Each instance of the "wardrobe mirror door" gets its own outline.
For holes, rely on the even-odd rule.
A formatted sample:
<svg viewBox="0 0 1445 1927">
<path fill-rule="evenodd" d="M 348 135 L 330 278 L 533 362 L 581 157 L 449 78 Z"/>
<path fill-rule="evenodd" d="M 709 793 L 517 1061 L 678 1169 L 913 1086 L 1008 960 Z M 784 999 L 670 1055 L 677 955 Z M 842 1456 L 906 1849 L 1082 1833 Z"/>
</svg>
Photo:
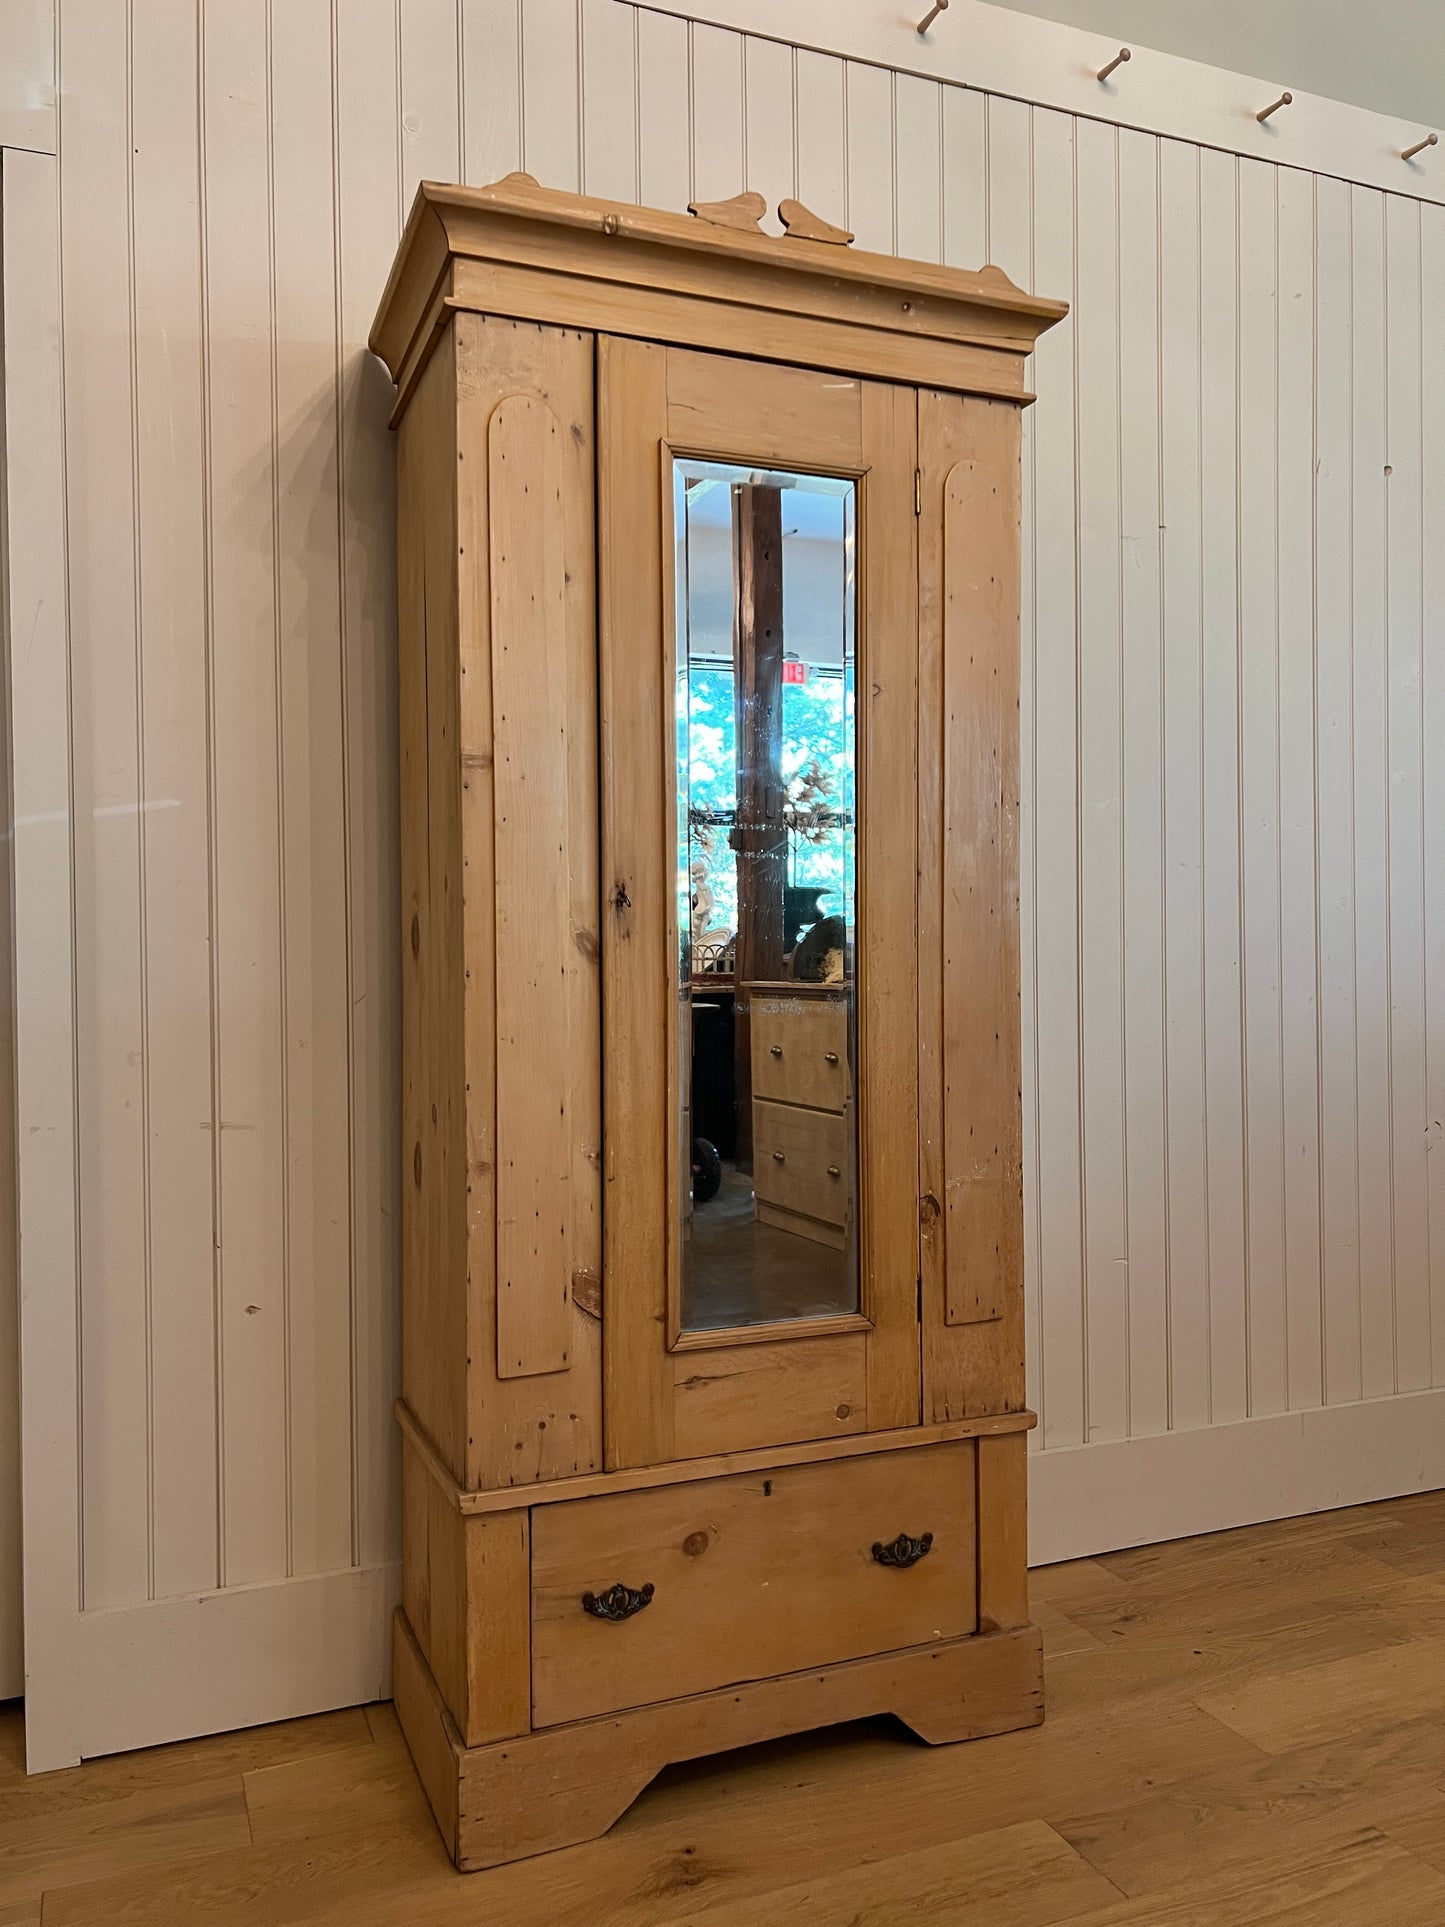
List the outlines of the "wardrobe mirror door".
<svg viewBox="0 0 1445 1927">
<path fill-rule="evenodd" d="M 854 480 L 680 458 L 674 459 L 678 1059 L 676 1108 L 681 1329 L 696 1332 L 845 1316 L 859 1311 L 856 954 L 858 742 L 855 691 L 857 485 Z"/>
</svg>

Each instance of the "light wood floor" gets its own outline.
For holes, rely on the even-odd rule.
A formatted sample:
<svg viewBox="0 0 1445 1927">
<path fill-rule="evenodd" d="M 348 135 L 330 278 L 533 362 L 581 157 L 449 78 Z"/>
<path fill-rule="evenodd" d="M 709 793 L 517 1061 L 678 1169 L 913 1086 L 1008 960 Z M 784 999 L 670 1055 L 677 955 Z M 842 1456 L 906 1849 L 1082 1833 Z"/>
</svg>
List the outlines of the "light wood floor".
<svg viewBox="0 0 1445 1927">
<path fill-rule="evenodd" d="M 573 1927 L 706 1923 L 706 1927 L 1126 1927 L 1334 1927 L 1441 1927 L 1445 1922 L 1445 1493 L 1047 1569 L 1035 1575 L 1037 1611 L 1049 1648 L 1046 1728 L 956 1748 L 926 1749 L 884 1721 L 845 1728 L 669 1771 L 602 1841 L 487 1874 L 457 1877 L 446 1861 L 387 1705 L 88 1764 L 72 1772 L 25 1779 L 19 1708 L 0 1709 L 0 1927 L 304 1922 Z"/>
</svg>

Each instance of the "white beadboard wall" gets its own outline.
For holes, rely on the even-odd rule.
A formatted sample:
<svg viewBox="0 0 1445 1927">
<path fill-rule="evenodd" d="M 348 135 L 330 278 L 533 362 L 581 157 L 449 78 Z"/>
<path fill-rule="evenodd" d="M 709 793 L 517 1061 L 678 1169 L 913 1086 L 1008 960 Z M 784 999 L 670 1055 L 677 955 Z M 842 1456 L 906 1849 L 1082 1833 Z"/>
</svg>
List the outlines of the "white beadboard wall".
<svg viewBox="0 0 1445 1927">
<path fill-rule="evenodd" d="M 1074 308 L 1038 352 L 1024 454 L 1024 994 L 1029 1380 L 1037 1410 L 1034 1555 L 1047 1558 L 1445 1478 L 1445 1172 L 1435 1155 L 1445 1116 L 1445 635 L 1445 207 L 609 0 L 60 0 L 58 128 L 73 869 L 81 1617 L 387 1566 L 398 1538 L 389 1406 L 396 1361 L 396 779 L 389 388 L 364 339 L 417 178 L 488 181 L 520 165 L 549 185 L 675 207 L 751 189 L 798 197 L 872 247 L 973 267 L 987 261 Z"/>
</svg>

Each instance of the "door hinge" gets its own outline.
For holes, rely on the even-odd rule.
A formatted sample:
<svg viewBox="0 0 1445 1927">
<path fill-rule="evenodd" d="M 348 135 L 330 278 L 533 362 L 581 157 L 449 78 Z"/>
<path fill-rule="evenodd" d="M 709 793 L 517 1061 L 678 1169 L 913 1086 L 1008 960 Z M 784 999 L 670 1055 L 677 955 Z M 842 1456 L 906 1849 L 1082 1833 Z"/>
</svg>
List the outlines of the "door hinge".
<svg viewBox="0 0 1445 1927">
<path fill-rule="evenodd" d="M 921 470 L 916 468 L 915 473 L 915 516 L 921 516 Z"/>
</svg>

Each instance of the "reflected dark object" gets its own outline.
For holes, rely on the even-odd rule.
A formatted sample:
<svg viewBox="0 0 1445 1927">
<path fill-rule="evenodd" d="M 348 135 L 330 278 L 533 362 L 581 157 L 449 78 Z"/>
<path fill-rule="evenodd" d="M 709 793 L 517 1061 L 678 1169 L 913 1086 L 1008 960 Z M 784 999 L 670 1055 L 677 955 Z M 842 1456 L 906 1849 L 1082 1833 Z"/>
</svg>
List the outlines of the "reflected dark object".
<svg viewBox="0 0 1445 1927">
<path fill-rule="evenodd" d="M 692 1148 L 692 1192 L 694 1205 L 706 1203 L 717 1194 L 722 1182 L 722 1162 L 716 1147 L 706 1138 L 694 1137 Z"/>
</svg>

